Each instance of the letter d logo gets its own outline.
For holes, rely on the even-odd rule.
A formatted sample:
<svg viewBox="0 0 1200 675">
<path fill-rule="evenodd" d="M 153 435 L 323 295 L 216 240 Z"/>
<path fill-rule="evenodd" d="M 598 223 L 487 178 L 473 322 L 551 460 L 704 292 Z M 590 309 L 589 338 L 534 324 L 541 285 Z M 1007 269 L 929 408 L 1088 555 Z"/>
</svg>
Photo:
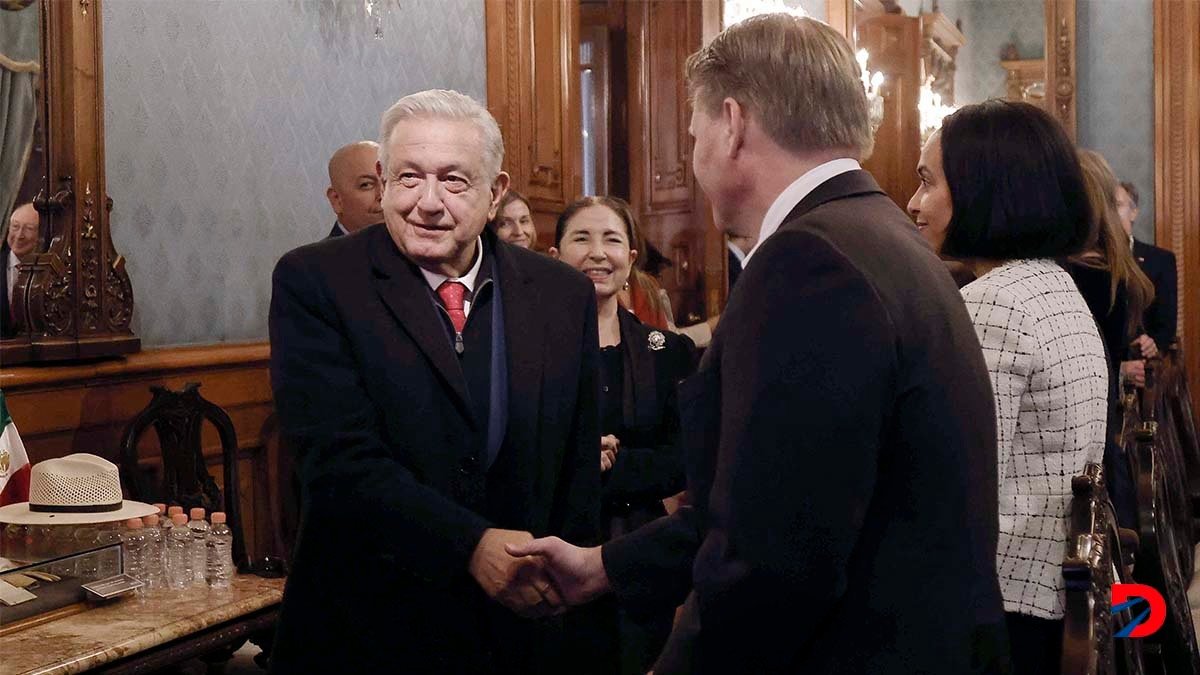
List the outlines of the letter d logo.
<svg viewBox="0 0 1200 675">
<path fill-rule="evenodd" d="M 1166 605 L 1164 599 L 1156 589 L 1144 584 L 1129 584 L 1117 583 L 1112 585 L 1111 611 L 1115 614 L 1129 608 L 1136 615 L 1130 623 L 1115 633 L 1114 637 L 1125 638 L 1141 638 L 1152 634 L 1161 628 L 1166 619 Z"/>
</svg>

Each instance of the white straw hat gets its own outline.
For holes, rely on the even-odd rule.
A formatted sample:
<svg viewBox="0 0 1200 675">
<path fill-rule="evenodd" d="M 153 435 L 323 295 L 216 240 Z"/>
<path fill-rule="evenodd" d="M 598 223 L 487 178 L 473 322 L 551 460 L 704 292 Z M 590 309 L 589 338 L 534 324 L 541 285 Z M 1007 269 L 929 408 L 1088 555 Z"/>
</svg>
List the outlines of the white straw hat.
<svg viewBox="0 0 1200 675">
<path fill-rule="evenodd" d="M 18 524 L 69 525 L 105 522 L 143 517 L 158 512 L 156 507 L 140 502 L 123 500 L 118 467 L 105 459 L 88 453 L 77 453 L 63 457 L 42 461 L 31 468 L 29 494 L 29 501 L 0 507 L 0 522 Z"/>
</svg>

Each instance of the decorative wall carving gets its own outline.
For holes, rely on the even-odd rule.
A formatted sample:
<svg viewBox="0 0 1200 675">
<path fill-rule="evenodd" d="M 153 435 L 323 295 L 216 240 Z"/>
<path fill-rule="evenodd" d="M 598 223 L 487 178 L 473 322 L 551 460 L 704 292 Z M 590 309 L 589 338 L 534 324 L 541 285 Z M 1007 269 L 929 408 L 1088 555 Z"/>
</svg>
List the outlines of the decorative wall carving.
<svg viewBox="0 0 1200 675">
<path fill-rule="evenodd" d="M 1046 55 L 1047 97 L 1052 106 L 1051 111 L 1062 124 L 1072 139 L 1076 138 L 1076 70 L 1075 66 L 1076 14 L 1076 0 L 1046 0 Z"/>
<path fill-rule="evenodd" d="M 1155 151 L 1156 243 L 1175 252 L 1178 267 L 1179 311 L 1178 336 L 1183 349 L 1195 413 L 1200 417 L 1200 398 L 1194 393 L 1200 391 L 1200 314 L 1200 253 L 1200 119 L 1195 112 L 1200 109 L 1200 3 L 1169 0 L 1154 0 L 1155 116 Z"/>
</svg>

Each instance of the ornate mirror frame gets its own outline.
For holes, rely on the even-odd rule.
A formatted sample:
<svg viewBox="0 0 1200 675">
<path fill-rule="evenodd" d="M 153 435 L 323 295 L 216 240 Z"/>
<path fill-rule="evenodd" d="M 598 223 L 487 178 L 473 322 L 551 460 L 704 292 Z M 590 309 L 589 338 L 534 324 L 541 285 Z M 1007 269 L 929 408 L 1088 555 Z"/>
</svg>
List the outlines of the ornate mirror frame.
<svg viewBox="0 0 1200 675">
<path fill-rule="evenodd" d="M 1076 139 L 1076 75 L 1076 0 L 1045 0 L 1045 57 L 1047 102 L 1072 139 Z M 829 24 L 852 40 L 854 33 L 856 0 L 827 0 L 827 16 Z"/>
<path fill-rule="evenodd" d="M 47 183 L 34 202 L 52 237 L 47 250 L 21 266 L 13 294 L 13 312 L 21 329 L 18 337 L 0 342 L 0 361 L 7 365 L 27 362 L 84 359 L 131 353 L 140 350 L 140 340 L 131 333 L 133 294 L 123 257 L 116 252 L 110 236 L 109 219 L 112 203 L 106 194 L 100 0 L 40 0 L 46 99 L 42 102 L 47 138 Z"/>
</svg>

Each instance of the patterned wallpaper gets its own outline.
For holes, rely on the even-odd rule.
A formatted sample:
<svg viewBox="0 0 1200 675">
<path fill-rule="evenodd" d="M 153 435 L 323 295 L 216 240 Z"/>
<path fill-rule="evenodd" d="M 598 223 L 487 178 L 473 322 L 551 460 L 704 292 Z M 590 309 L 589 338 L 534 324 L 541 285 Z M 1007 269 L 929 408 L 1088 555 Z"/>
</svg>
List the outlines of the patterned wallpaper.
<svg viewBox="0 0 1200 675">
<path fill-rule="evenodd" d="M 112 235 L 118 251 L 126 257 L 136 299 L 134 329 L 145 347 L 265 339 L 273 263 L 288 249 L 325 237 L 335 219 L 324 196 L 327 158 L 339 145 L 363 138 L 376 139 L 381 113 L 402 95 L 430 87 L 454 88 L 484 100 L 486 79 L 483 1 L 477 0 L 399 0 L 382 23 L 383 39 L 377 41 L 361 0 L 204 0 L 189 2 L 154 0 L 110 0 L 103 4 L 106 151 L 108 191 L 113 200 Z"/>
<path fill-rule="evenodd" d="M 1120 178 L 1134 183 L 1141 195 L 1140 215 L 1135 224 L 1135 236 L 1147 242 L 1154 242 L 1154 126 L 1153 3 L 1149 0 L 1080 0 L 1077 5 L 1078 69 L 1077 134 L 1079 145 L 1098 151 L 1106 158 Z"/>
</svg>

